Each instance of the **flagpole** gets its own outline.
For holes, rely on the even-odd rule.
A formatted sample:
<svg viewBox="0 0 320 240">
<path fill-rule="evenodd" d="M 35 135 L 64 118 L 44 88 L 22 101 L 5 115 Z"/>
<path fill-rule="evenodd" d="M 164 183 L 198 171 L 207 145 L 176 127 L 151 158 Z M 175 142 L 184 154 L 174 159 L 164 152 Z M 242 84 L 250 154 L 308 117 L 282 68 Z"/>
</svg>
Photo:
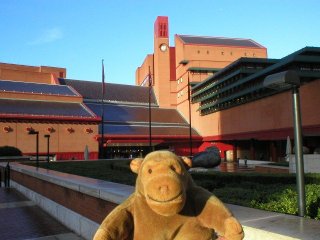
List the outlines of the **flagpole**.
<svg viewBox="0 0 320 240">
<path fill-rule="evenodd" d="M 150 65 L 149 68 L 149 74 L 148 78 L 150 79 L 148 79 L 149 85 L 149 101 L 148 99 L 149 103 L 149 152 L 152 152 L 152 136 L 151 119 L 151 97 L 152 83 L 151 74 Z"/>
<path fill-rule="evenodd" d="M 101 133 L 100 150 L 101 151 L 100 156 L 102 158 L 104 158 L 104 105 L 105 87 L 105 83 L 104 66 L 104 61 L 102 58 L 102 88 L 101 105 Z"/>
<path fill-rule="evenodd" d="M 190 153 L 190 157 L 192 157 L 192 131 L 191 114 L 191 99 L 190 94 L 191 96 L 190 89 L 191 91 L 190 86 L 189 71 L 188 72 L 188 97 L 189 113 L 189 143 Z"/>
</svg>

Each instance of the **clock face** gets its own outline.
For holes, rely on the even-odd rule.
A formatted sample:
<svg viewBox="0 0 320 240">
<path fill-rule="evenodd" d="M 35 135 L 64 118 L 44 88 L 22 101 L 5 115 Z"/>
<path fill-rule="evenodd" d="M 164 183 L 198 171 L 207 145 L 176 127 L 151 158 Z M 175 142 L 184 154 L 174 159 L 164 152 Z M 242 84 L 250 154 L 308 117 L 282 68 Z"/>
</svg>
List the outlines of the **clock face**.
<svg viewBox="0 0 320 240">
<path fill-rule="evenodd" d="M 167 45 L 165 44 L 161 44 L 160 46 L 160 50 L 163 52 L 167 50 Z"/>
</svg>

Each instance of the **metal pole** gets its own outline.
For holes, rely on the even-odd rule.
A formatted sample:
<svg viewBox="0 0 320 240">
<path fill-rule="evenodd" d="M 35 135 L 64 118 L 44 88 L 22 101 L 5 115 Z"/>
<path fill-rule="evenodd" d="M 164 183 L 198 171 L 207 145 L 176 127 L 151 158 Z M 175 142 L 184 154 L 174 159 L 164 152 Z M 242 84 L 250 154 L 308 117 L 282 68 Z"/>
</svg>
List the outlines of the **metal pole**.
<svg viewBox="0 0 320 240">
<path fill-rule="evenodd" d="M 102 59 L 102 88 L 101 105 L 102 110 L 101 117 L 101 133 L 100 150 L 100 156 L 103 160 L 104 156 L 104 110 L 105 112 L 104 107 L 105 87 L 105 81 L 104 64 L 104 59 Z"/>
<path fill-rule="evenodd" d="M 103 160 L 104 156 L 104 105 L 102 102 L 102 109 L 101 124 L 101 132 L 100 147 L 100 151 L 101 151 L 100 155 L 102 156 L 100 156 Z M 103 103 L 103 100 L 102 101 Z"/>
<path fill-rule="evenodd" d="M 292 90 L 293 106 L 294 129 L 295 154 L 296 166 L 296 176 L 298 196 L 298 213 L 301 217 L 305 216 L 306 207 L 305 198 L 305 194 L 304 171 L 303 148 L 302 139 L 301 116 L 300 107 L 299 88 L 295 86 Z"/>
<path fill-rule="evenodd" d="M 188 73 L 188 99 L 189 115 L 189 146 L 190 152 L 190 156 L 191 158 L 193 154 L 192 151 L 192 130 L 191 109 L 191 105 L 190 86 L 189 71 Z"/>
<path fill-rule="evenodd" d="M 6 188 L 10 187 L 10 170 L 9 161 L 4 169 L 4 187 Z"/>
<path fill-rule="evenodd" d="M 47 140 L 47 163 L 49 166 L 49 147 L 50 143 L 49 145 L 50 139 L 50 135 L 48 135 Z"/>
<path fill-rule="evenodd" d="M 38 169 L 39 165 L 39 132 L 37 132 L 36 135 L 36 166 Z"/>
<path fill-rule="evenodd" d="M 149 77 L 148 75 L 149 79 L 148 78 L 149 82 L 149 96 L 148 94 L 149 99 L 148 100 L 149 104 L 148 108 L 149 106 L 149 152 L 152 152 L 152 132 L 151 119 L 152 121 L 151 116 L 152 118 L 151 111 L 151 95 L 152 83 L 151 74 L 150 65 L 149 68 Z"/>
<path fill-rule="evenodd" d="M 10 186 L 10 166 L 8 161 L 6 168 L 7 173 L 6 186 L 8 189 Z"/>
</svg>

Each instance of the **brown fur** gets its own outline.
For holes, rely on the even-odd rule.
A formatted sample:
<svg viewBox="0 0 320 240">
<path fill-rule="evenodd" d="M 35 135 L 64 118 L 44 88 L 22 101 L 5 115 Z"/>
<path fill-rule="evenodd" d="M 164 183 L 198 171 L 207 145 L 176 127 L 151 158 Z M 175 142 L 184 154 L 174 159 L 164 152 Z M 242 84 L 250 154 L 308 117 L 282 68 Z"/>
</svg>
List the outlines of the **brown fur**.
<svg viewBox="0 0 320 240">
<path fill-rule="evenodd" d="M 191 177 L 185 167 L 184 161 L 190 166 L 191 161 L 187 158 L 180 158 L 168 151 L 157 151 L 149 154 L 143 159 L 134 159 L 130 165 L 132 171 L 138 173 L 135 192 L 124 202 L 114 209 L 104 220 L 94 236 L 94 240 L 174 240 L 207 240 L 216 239 L 216 232 L 222 239 L 231 240 L 242 240 L 244 235 L 240 224 L 232 215 L 222 202 L 209 192 L 202 188 L 195 185 Z"/>
</svg>

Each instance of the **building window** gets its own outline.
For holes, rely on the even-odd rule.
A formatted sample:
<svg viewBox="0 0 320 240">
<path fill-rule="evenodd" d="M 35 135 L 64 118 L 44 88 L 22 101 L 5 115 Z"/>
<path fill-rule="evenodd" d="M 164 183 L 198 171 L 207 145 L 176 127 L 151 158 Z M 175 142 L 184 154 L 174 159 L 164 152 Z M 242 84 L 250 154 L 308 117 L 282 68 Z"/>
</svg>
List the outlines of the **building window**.
<svg viewBox="0 0 320 240">
<path fill-rule="evenodd" d="M 207 54 L 209 54 L 209 50 L 207 50 Z"/>
<path fill-rule="evenodd" d="M 222 50 L 221 55 L 224 55 L 224 52 Z"/>
<path fill-rule="evenodd" d="M 198 50 L 197 53 L 200 54 L 200 50 Z"/>
</svg>

